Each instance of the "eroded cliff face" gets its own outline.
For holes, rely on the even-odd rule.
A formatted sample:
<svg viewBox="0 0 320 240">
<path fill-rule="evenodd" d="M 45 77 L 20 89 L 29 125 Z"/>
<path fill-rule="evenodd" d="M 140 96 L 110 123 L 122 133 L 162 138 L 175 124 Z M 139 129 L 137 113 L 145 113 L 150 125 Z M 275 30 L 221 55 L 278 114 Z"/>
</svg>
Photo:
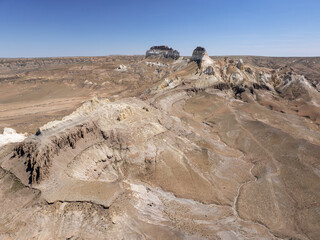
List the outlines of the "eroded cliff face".
<svg viewBox="0 0 320 240">
<path fill-rule="evenodd" d="M 17 145 L 14 150 L 14 157 L 23 158 L 25 162 L 26 167 L 26 171 L 30 173 L 29 182 L 31 184 L 38 183 L 46 177 L 49 173 L 49 169 L 52 164 L 53 157 L 59 154 L 61 150 L 67 147 L 75 148 L 76 143 L 81 139 L 85 139 L 88 134 L 92 134 L 98 137 L 100 133 L 96 125 L 92 122 L 75 126 L 71 129 L 67 129 L 67 131 L 60 132 L 50 136 L 40 136 L 43 132 L 38 132 L 38 134 L 32 138 Z"/>
<path fill-rule="evenodd" d="M 181 59 L 171 62 L 159 59 L 155 62 L 143 61 L 145 67 L 169 72 L 138 98 L 134 97 L 111 101 L 104 98 L 95 98 L 86 102 L 71 114 L 60 120 L 49 122 L 22 142 L 0 148 L 0 189 L 1 205 L 0 237 L 7 239 L 43 239 L 54 238 L 116 239 L 318 239 L 320 217 L 318 213 L 320 194 L 320 141 L 318 105 L 319 94 L 304 77 L 289 69 L 272 69 L 257 67 L 240 60 L 214 60 L 199 48 L 191 60 Z"/>
</svg>

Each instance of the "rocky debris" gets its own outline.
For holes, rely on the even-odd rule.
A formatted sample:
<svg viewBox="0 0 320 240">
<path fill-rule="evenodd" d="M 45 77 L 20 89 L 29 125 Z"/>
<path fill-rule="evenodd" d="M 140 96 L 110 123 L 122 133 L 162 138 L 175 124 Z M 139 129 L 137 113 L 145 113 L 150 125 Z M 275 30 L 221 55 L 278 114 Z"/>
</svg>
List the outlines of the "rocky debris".
<svg viewBox="0 0 320 240">
<path fill-rule="evenodd" d="M 73 178 L 82 180 L 87 181 L 96 181 L 111 182 L 116 181 L 119 177 L 118 173 L 112 168 L 116 164 L 115 161 L 121 160 L 114 157 L 118 154 L 115 149 L 108 147 L 108 141 L 106 141 L 89 147 L 83 151 L 72 160 L 68 165 L 69 170 L 67 174 Z"/>
<path fill-rule="evenodd" d="M 89 85 L 97 85 L 97 83 L 93 83 L 92 81 L 86 80 L 85 79 L 84 84 Z"/>
<path fill-rule="evenodd" d="M 250 67 L 246 67 L 245 70 L 247 73 L 252 74 L 253 74 L 253 72 L 251 68 Z"/>
<path fill-rule="evenodd" d="M 317 95 L 316 89 L 312 87 L 310 83 L 306 80 L 304 76 L 292 73 L 287 73 L 287 74 L 276 76 L 275 89 L 280 95 L 291 100 L 300 98 L 301 97 L 305 99 L 303 100 L 309 101 L 311 100 L 313 95 Z"/>
<path fill-rule="evenodd" d="M 214 68 L 212 66 L 208 66 L 203 72 L 204 74 L 209 75 L 214 75 L 215 73 Z"/>
<path fill-rule="evenodd" d="M 284 66 L 279 68 L 278 71 L 279 74 L 289 74 L 295 71 L 294 70 L 292 67 L 286 65 Z"/>
<path fill-rule="evenodd" d="M 239 70 L 244 70 L 245 69 L 244 64 L 242 59 L 239 59 L 237 65 L 236 65 Z"/>
<path fill-rule="evenodd" d="M 165 78 L 158 88 L 156 89 L 160 90 L 167 89 L 171 89 L 177 87 L 180 83 L 181 85 L 181 79 L 178 77 L 174 77 L 176 78 Z"/>
<path fill-rule="evenodd" d="M 162 57 L 175 59 L 175 60 L 179 58 L 180 57 L 180 53 L 178 51 L 168 47 L 169 46 L 154 46 L 147 50 L 146 54 L 146 58 L 154 56 L 157 57 Z"/>
<path fill-rule="evenodd" d="M 126 108 L 122 110 L 117 118 L 118 121 L 122 121 L 129 117 L 129 116 L 133 114 L 132 108 L 129 106 L 126 107 Z"/>
<path fill-rule="evenodd" d="M 128 67 L 124 65 L 120 64 L 122 65 L 118 65 L 120 66 L 116 68 L 115 71 L 127 71 L 128 69 Z"/>
<path fill-rule="evenodd" d="M 168 64 L 157 62 L 145 62 L 147 66 L 158 67 L 168 67 Z"/>
<path fill-rule="evenodd" d="M 234 73 L 232 73 L 230 77 L 230 82 L 234 85 L 242 85 L 244 80 L 243 76 L 240 73 L 236 72 Z"/>
</svg>

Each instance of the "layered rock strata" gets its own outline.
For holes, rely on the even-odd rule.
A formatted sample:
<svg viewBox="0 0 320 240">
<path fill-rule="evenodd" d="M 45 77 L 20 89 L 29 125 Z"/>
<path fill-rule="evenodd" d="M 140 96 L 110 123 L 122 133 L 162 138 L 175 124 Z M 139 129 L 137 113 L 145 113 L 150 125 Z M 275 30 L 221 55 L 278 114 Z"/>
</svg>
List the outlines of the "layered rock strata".
<svg viewBox="0 0 320 240">
<path fill-rule="evenodd" d="M 168 58 L 177 59 L 180 57 L 180 53 L 178 51 L 168 47 L 169 46 L 152 46 L 146 53 L 146 58 L 151 57 L 163 57 Z"/>
<path fill-rule="evenodd" d="M 52 121 L 39 128 L 35 135 L 30 136 L 21 143 L 0 147 L 0 238 L 7 239 L 67 239 L 121 239 L 287 239 L 319 240 L 320 163 L 319 94 L 306 79 L 289 68 L 272 69 L 253 65 L 245 61 L 211 59 L 202 48 L 195 52 L 192 62 L 185 59 L 170 61 L 162 57 L 153 63 L 141 58 L 141 76 L 146 69 L 160 77 L 154 82 L 150 81 L 150 88 L 138 98 L 95 98 L 85 103 L 75 111 L 61 120 Z M 122 61 L 133 74 L 137 74 L 137 66 Z M 113 71 L 120 63 L 110 66 L 110 72 L 121 75 L 127 72 Z M 167 72 L 160 76 L 161 71 Z"/>
<path fill-rule="evenodd" d="M 205 48 L 197 46 L 199 47 L 195 48 L 192 54 L 191 61 L 193 61 L 197 62 L 198 66 L 201 67 L 205 67 L 209 66 L 213 64 L 213 60 L 209 57 L 205 49 Z"/>
</svg>

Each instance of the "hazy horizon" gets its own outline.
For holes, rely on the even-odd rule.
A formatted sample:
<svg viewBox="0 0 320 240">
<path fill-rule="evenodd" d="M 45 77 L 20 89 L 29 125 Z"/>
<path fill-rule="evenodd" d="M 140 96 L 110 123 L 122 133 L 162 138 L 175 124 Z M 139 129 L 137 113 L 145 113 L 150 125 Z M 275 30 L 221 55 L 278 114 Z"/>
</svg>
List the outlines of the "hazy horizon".
<svg viewBox="0 0 320 240">
<path fill-rule="evenodd" d="M 41 56 L 21 57 L 0 57 L 0 59 L 32 59 L 36 58 L 40 59 L 51 58 L 74 58 L 89 57 L 87 58 L 94 57 L 99 57 L 118 56 L 145 56 L 145 53 L 140 53 L 142 54 L 119 54 L 99 55 L 84 55 L 64 56 Z M 312 56 L 276 56 L 256 55 L 211 55 L 209 54 L 210 57 L 257 57 L 276 58 L 320 58 L 320 55 Z M 181 57 L 190 57 L 192 56 L 192 52 L 190 55 L 182 55 L 180 54 Z"/>
<path fill-rule="evenodd" d="M 274 1 L 276 0 L 262 1 L 247 0 L 243 1 L 210 1 L 206 0 L 192 1 L 148 1 L 144 0 L 132 1 L 91 1 L 79 0 L 46 2 L 37 0 L 26 1 L 18 0 L 0 0 L 0 58 L 62 57 L 83 56 L 134 55 L 143 55 L 152 45 L 167 45 L 177 50 L 184 56 L 191 56 L 193 49 L 197 46 L 204 46 L 210 56 L 261 56 L 284 57 L 315 57 L 320 56 L 320 31 L 318 25 L 320 18 L 318 11 L 320 7 L 320 2 L 312 0 L 303 1 L 293 0 Z"/>
</svg>

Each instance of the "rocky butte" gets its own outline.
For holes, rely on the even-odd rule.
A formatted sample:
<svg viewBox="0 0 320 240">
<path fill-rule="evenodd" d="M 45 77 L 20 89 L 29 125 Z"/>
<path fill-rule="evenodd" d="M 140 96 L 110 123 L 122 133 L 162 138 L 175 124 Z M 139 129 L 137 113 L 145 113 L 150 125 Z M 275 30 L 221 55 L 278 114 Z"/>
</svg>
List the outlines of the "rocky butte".
<svg viewBox="0 0 320 240">
<path fill-rule="evenodd" d="M 163 45 L 161 46 L 154 46 L 149 49 L 146 53 L 146 56 L 147 58 L 153 56 L 159 57 L 160 56 L 167 58 L 178 59 L 180 57 L 180 53 L 178 51 Z"/>
<path fill-rule="evenodd" d="M 200 66 L 198 67 L 209 66 L 213 64 L 213 61 L 208 55 L 205 48 L 198 46 L 198 47 L 194 49 L 191 59 L 191 61 L 195 61 Z"/>
</svg>

